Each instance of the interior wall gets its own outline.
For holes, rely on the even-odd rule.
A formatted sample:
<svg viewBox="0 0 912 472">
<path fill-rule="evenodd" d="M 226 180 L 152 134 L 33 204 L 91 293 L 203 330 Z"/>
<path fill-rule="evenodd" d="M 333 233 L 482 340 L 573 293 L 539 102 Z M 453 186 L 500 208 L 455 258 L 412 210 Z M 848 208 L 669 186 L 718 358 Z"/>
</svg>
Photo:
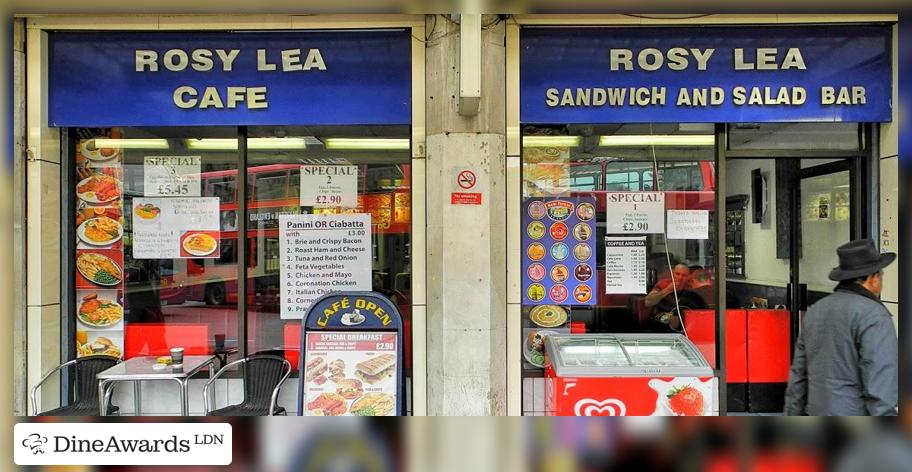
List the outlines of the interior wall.
<svg viewBox="0 0 912 472">
<path fill-rule="evenodd" d="M 730 278 L 730 282 L 739 282 L 780 287 L 786 287 L 789 276 L 789 260 L 775 258 L 777 243 L 776 238 L 775 177 L 775 161 L 771 159 L 729 159 L 726 164 L 726 196 L 743 195 L 751 195 L 751 171 L 758 168 L 766 175 L 770 193 L 768 209 L 762 223 L 753 223 L 752 201 L 748 202 L 747 221 L 745 225 L 745 279 Z"/>
</svg>

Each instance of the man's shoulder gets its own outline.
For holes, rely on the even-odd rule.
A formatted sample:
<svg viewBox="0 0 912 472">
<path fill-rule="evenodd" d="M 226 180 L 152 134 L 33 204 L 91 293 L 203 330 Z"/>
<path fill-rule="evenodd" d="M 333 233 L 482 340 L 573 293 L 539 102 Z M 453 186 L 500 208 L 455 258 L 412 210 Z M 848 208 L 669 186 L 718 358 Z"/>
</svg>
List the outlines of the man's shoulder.
<svg viewBox="0 0 912 472">
<path fill-rule="evenodd" d="M 836 291 L 822 299 L 810 307 L 810 310 L 840 311 L 851 313 L 863 318 L 878 318 L 882 316 L 891 317 L 890 313 L 882 303 L 859 294 L 846 291 Z"/>
</svg>

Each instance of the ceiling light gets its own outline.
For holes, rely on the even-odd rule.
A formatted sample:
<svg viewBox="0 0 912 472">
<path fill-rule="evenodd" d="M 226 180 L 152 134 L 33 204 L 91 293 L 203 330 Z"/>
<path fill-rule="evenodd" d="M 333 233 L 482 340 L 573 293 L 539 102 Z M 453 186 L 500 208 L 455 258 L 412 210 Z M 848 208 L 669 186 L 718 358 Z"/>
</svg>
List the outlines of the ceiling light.
<svg viewBox="0 0 912 472">
<path fill-rule="evenodd" d="M 579 147 L 580 136 L 524 136 L 522 140 L 523 147 Z"/>
<path fill-rule="evenodd" d="M 134 139 L 120 139 L 98 138 L 93 140 L 96 149 L 105 148 L 130 149 L 168 149 L 169 145 L 166 139 L 144 139 L 140 138 Z"/>
<path fill-rule="evenodd" d="M 713 146 L 715 142 L 715 135 L 614 135 L 612 136 L 601 136 L 599 140 L 599 146 L 606 147 L 625 147 L 648 146 Z"/>
<path fill-rule="evenodd" d="M 410 149 L 410 140 L 407 138 L 325 138 L 324 143 L 325 149 L 348 150 L 406 150 Z"/>
<path fill-rule="evenodd" d="M 248 138 L 247 143 L 248 149 L 259 150 L 301 150 L 306 149 L 306 140 L 302 137 L 289 137 L 281 138 L 269 137 L 267 138 Z M 233 138 L 203 138 L 201 139 L 190 139 L 186 140 L 187 148 L 193 150 L 236 150 L 238 146 L 238 140 Z"/>
</svg>

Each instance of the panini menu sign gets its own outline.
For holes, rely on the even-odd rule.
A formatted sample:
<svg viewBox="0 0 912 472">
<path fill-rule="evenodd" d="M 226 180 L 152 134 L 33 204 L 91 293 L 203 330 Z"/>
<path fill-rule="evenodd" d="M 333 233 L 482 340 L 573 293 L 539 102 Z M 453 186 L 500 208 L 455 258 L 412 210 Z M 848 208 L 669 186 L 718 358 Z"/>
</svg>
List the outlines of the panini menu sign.
<svg viewBox="0 0 912 472">
<path fill-rule="evenodd" d="M 394 416 L 402 414 L 402 322 L 397 308 L 392 302 L 381 295 L 371 292 L 338 292 L 323 296 L 313 303 L 302 321 L 302 335 L 298 407 L 299 416 Z"/>
</svg>

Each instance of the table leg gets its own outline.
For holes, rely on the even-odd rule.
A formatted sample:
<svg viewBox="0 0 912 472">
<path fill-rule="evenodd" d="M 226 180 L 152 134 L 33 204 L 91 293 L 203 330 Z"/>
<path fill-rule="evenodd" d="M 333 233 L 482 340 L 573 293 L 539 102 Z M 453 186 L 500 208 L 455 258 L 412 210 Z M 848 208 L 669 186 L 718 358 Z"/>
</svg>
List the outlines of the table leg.
<svg viewBox="0 0 912 472">
<path fill-rule="evenodd" d="M 106 411 L 105 396 L 106 398 L 105 392 L 105 388 L 108 381 L 100 380 L 98 386 L 98 394 L 99 412 L 99 416 L 106 416 Z"/>
<path fill-rule="evenodd" d="M 212 405 L 212 409 L 216 405 L 215 400 L 215 392 L 216 386 L 213 382 L 212 388 L 210 388 L 208 393 L 209 399 L 209 405 Z M 214 362 L 209 362 L 209 379 L 212 380 L 216 373 L 216 366 Z"/>
<path fill-rule="evenodd" d="M 177 379 L 180 386 L 181 416 L 189 416 L 188 391 L 188 384 L 187 379 Z"/>
<path fill-rule="evenodd" d="M 141 416 L 142 401 L 141 392 L 141 381 L 133 381 L 134 397 L 134 416 Z"/>
</svg>

